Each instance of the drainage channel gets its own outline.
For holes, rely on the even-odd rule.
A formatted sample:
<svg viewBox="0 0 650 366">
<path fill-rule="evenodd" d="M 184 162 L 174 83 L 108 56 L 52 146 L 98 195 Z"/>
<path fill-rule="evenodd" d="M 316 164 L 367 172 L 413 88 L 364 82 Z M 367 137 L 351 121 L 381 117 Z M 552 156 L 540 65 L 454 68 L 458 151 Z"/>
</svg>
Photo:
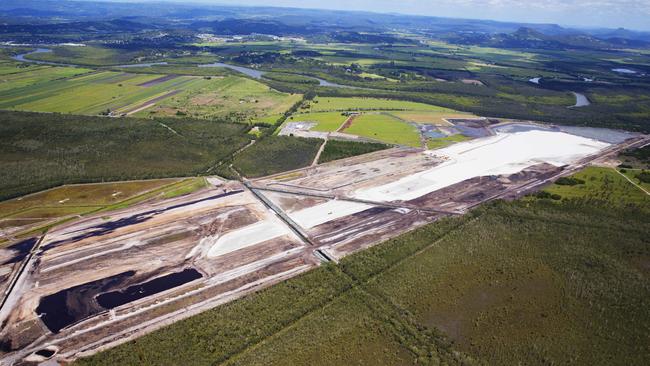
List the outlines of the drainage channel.
<svg viewBox="0 0 650 366">
<path fill-rule="evenodd" d="M 257 198 L 268 208 L 274 212 L 278 217 L 288 225 L 291 230 L 307 244 L 311 246 L 315 245 L 309 237 L 307 233 L 280 208 L 272 202 L 265 196 L 256 189 L 251 186 L 249 182 L 244 182 L 244 184 L 253 194 Z"/>
<path fill-rule="evenodd" d="M 332 262 L 338 264 L 338 260 L 331 255 L 326 251 L 323 249 L 315 249 L 314 254 L 317 258 L 323 262 Z"/>
</svg>

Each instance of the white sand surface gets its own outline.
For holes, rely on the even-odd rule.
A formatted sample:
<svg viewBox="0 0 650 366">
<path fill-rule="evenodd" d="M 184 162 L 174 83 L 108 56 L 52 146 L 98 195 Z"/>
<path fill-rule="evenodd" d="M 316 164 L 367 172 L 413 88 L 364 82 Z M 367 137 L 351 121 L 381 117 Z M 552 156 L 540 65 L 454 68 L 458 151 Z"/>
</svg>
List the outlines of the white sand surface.
<svg viewBox="0 0 650 366">
<path fill-rule="evenodd" d="M 433 155 L 445 157 L 447 161 L 426 171 L 410 175 L 391 183 L 358 191 L 352 195 L 356 198 L 379 202 L 387 202 L 401 200 L 411 200 L 454 184 L 476 177 L 518 173 L 528 167 L 541 163 L 547 163 L 557 166 L 566 165 L 606 148 L 610 144 L 561 132 L 532 130 L 524 132 L 506 133 L 457 144 L 444 149 L 424 152 Z M 305 229 L 309 229 L 322 224 L 369 209 L 371 205 L 352 202 L 334 200 L 289 214 L 292 220 Z"/>
<path fill-rule="evenodd" d="M 327 222 L 331 221 L 369 209 L 374 206 L 365 204 L 347 201 L 331 200 L 331 201 L 288 214 L 290 218 L 303 228 L 305 229 L 309 229 Z"/>
<path fill-rule="evenodd" d="M 270 217 L 265 220 L 227 233 L 217 238 L 212 245 L 208 253 L 208 257 L 212 258 L 233 252 L 237 250 L 245 248 L 292 233 L 290 229 L 285 224 L 275 217 Z"/>
<path fill-rule="evenodd" d="M 429 151 L 425 153 L 448 158 L 445 162 L 428 170 L 408 176 L 386 185 L 360 190 L 353 195 L 357 198 L 374 201 L 412 200 L 432 192 L 475 177 L 484 176 L 515 174 L 530 166 L 542 163 L 547 163 L 557 166 L 563 166 L 595 153 L 610 145 L 606 143 L 562 132 L 533 130 L 524 132 L 506 133 L 457 144 L 444 149 Z"/>
</svg>

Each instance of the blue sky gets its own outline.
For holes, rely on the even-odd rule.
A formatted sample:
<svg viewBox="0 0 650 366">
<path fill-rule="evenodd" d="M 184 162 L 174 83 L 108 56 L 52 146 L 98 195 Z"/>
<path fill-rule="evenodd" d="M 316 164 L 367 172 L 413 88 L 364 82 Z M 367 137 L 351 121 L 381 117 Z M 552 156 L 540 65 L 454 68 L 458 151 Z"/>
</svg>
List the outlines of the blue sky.
<svg viewBox="0 0 650 366">
<path fill-rule="evenodd" d="M 556 23 L 564 25 L 587 27 L 607 27 L 611 28 L 624 27 L 630 29 L 650 30 L 650 0 L 427 0 L 271 0 L 194 0 L 189 2 L 212 4 L 260 5 L 357 10 L 364 10 L 380 12 L 395 12 L 411 14 L 498 20 L 541 23 Z"/>
</svg>

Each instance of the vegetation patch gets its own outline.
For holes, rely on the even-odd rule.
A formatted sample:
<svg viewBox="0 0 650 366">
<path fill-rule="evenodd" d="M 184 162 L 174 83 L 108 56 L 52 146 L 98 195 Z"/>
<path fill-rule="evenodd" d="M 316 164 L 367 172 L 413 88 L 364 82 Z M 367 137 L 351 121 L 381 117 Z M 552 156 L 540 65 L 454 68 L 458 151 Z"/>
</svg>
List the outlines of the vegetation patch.
<svg viewBox="0 0 650 366">
<path fill-rule="evenodd" d="M 16 199 L 0 202 L 0 217 L 16 212 L 36 207 L 41 207 L 45 206 L 54 207 L 81 206 L 102 206 L 116 203 L 128 198 L 178 181 L 178 179 L 160 179 L 156 180 L 150 180 L 122 182 L 73 185 L 68 185 L 33 194 Z"/>
<path fill-rule="evenodd" d="M 365 154 L 377 151 L 388 149 L 390 146 L 378 143 L 369 143 L 350 141 L 342 141 L 329 139 L 319 159 L 319 163 L 323 163 L 346 158 Z"/>
<path fill-rule="evenodd" d="M 650 184 L 650 172 L 646 171 L 643 171 L 635 175 L 635 178 L 639 180 L 641 182 L 646 184 Z"/>
<path fill-rule="evenodd" d="M 621 206 L 633 204 L 636 205 L 647 205 L 650 201 L 650 197 L 629 181 L 620 173 L 613 168 L 599 167 L 588 167 L 583 170 L 566 179 L 561 179 L 554 184 L 544 189 L 544 191 L 552 195 L 556 195 L 565 200 L 583 199 L 606 202 L 611 205 L 617 205 Z"/>
<path fill-rule="evenodd" d="M 238 172 L 247 177 L 260 177 L 309 166 L 312 162 L 322 142 L 320 139 L 309 139 L 285 136 L 269 136 L 259 140 L 253 145 L 242 152 L 235 157 L 233 166 Z"/>
<path fill-rule="evenodd" d="M 516 202 L 511 204 L 499 203 L 475 220 L 436 242 L 426 249 L 376 277 L 369 284 L 372 290 L 407 313 L 413 314 L 422 328 L 435 328 L 444 332 L 453 342 L 454 348 L 490 364 L 557 364 L 567 362 L 588 365 L 610 363 L 613 358 L 625 364 L 643 363 L 650 356 L 638 346 L 643 343 L 650 318 L 643 309 L 649 305 L 648 270 L 638 267 L 638 258 L 650 259 L 650 247 L 644 238 L 648 231 L 648 212 L 620 209 L 605 210 L 601 207 L 543 203 L 529 204 Z M 417 239 L 407 234 L 404 238 Z"/>
<path fill-rule="evenodd" d="M 619 156 L 626 168 L 650 169 L 650 145 L 642 148 L 632 150 L 624 153 Z"/>
<path fill-rule="evenodd" d="M 111 119 L 92 117 L 16 112 L 0 112 L 0 134 L 4 137 L 0 142 L 0 161 L 4 174 L 0 175 L 0 199 L 6 199 L 65 184 L 199 175 L 249 142 L 251 137 L 247 135 L 245 126 L 204 120 L 175 119 L 159 120 Z"/>
<path fill-rule="evenodd" d="M 470 138 L 465 136 L 461 134 L 456 134 L 450 136 L 439 138 L 433 138 L 427 139 L 427 148 L 431 150 L 443 148 L 452 145 L 452 144 L 469 140 Z"/>
<path fill-rule="evenodd" d="M 573 177 L 560 177 L 555 183 L 556 185 L 565 186 L 577 186 L 575 185 L 585 184 L 585 181 L 581 179 Z"/>
<path fill-rule="evenodd" d="M 342 260 L 339 267 L 325 266 L 301 276 L 164 328 L 151 334 L 91 357 L 79 360 L 80 365 L 188 363 L 195 364 L 350 364 L 356 360 L 376 364 L 539 364 L 572 362 L 585 365 L 609 363 L 613 358 L 625 364 L 644 364 L 649 356 L 643 346 L 650 320 L 646 310 L 650 293 L 647 282 L 650 248 L 644 238 L 648 230 L 648 212 L 616 207 L 605 208 L 584 202 L 553 204 L 542 201 L 496 202 L 464 216 L 439 221 Z"/>
<path fill-rule="evenodd" d="M 269 72 L 264 74 L 264 78 L 277 81 L 291 83 L 317 85 L 319 84 L 319 80 L 305 76 L 296 74 L 276 72 Z"/>
<path fill-rule="evenodd" d="M 14 239 L 24 237 L 28 234 L 39 233 L 50 227 L 66 221 L 75 216 L 88 214 L 100 211 L 109 211 L 129 206 L 149 199 L 169 198 L 195 191 L 206 186 L 204 178 L 191 178 L 187 179 L 164 179 L 108 183 L 66 185 L 30 195 L 6 201 L 0 203 L 0 226 L 12 233 L 0 239 L 3 245 L 11 243 Z"/>
</svg>

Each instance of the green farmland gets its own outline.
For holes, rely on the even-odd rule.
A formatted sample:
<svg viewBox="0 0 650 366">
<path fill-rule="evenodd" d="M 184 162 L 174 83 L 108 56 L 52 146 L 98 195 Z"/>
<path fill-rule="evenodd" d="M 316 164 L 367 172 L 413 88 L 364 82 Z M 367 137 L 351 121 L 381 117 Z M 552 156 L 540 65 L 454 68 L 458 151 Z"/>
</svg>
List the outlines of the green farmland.
<svg viewBox="0 0 650 366">
<path fill-rule="evenodd" d="M 351 118 L 352 124 L 345 127 L 341 132 L 368 138 L 388 144 L 402 145 L 416 147 L 422 147 L 420 133 L 415 125 L 422 124 L 429 124 L 439 126 L 451 126 L 445 119 L 449 118 L 475 118 L 475 115 L 433 105 L 388 99 L 370 98 L 316 97 L 308 106 L 309 113 L 301 113 L 292 115 L 286 122 L 312 122 L 317 124 L 310 130 L 321 132 L 332 132 L 341 127 L 348 117 L 344 113 L 352 111 L 360 114 Z M 431 149 L 446 146 L 468 139 L 461 135 L 457 135 L 444 139 L 430 140 Z"/>
<path fill-rule="evenodd" d="M 316 112 L 318 113 L 294 114 L 286 122 L 313 122 L 317 125 L 310 129 L 313 131 L 326 132 L 333 132 L 338 130 L 348 118 L 347 116 L 341 114 L 341 112 Z"/>
<path fill-rule="evenodd" d="M 16 67 L 15 63 L 0 64 L 0 109 L 92 115 L 105 114 L 150 117 L 190 116 L 197 118 L 211 118 L 228 119 L 234 122 L 248 122 L 268 116 L 284 113 L 302 97 L 298 94 L 290 95 L 276 91 L 261 83 L 241 77 L 209 77 L 120 72 L 112 71 L 93 71 L 85 69 L 66 67 L 36 66 Z"/>
<path fill-rule="evenodd" d="M 146 62 L 158 59 L 152 56 L 146 51 L 132 51 L 126 52 L 105 47 L 95 46 L 78 47 L 74 46 L 59 46 L 52 48 L 52 52 L 45 52 L 33 54 L 26 56 L 28 59 L 51 62 L 62 63 L 71 63 L 89 66 L 102 66 L 128 64 L 135 62 Z"/>
<path fill-rule="evenodd" d="M 135 114 L 135 116 L 145 117 L 150 116 L 166 116 L 185 115 L 197 118 L 227 118 L 235 122 L 254 122 L 269 116 L 273 118 L 284 113 L 303 97 L 299 94 L 290 95 L 276 91 L 265 85 L 256 81 L 240 77 L 231 76 L 223 78 L 214 78 L 210 80 L 200 79 L 202 81 L 188 88 L 184 92 L 161 101 L 151 108 Z"/>
<path fill-rule="evenodd" d="M 65 78 L 69 78 L 91 72 L 91 70 L 79 68 L 42 66 L 30 64 L 23 64 L 7 61 L 0 61 L 0 93 L 17 88 L 23 88 L 38 84 Z"/>
<path fill-rule="evenodd" d="M 176 90 L 180 91 L 190 89 L 207 82 L 200 78 L 184 76 L 164 81 L 158 83 L 157 80 L 163 80 L 161 75 L 143 75 L 112 72 L 97 72 L 74 77 L 36 83 L 28 86 L 8 89 L 0 93 L 0 109 L 8 109 L 46 112 L 53 112 L 96 115 L 107 110 L 127 113 L 141 104 Z"/>
<path fill-rule="evenodd" d="M 465 113 L 443 108 L 440 108 L 443 110 L 437 111 L 417 111 L 395 112 L 391 112 L 390 114 L 409 122 L 421 124 L 430 124 L 440 126 L 448 126 L 451 124 L 443 119 L 458 118 L 474 118 L 478 117 L 470 113 Z"/>
<path fill-rule="evenodd" d="M 397 119 L 389 115 L 381 114 L 364 114 L 354 119 L 351 126 L 343 131 L 343 132 L 380 141 L 388 144 L 403 145 L 414 147 L 421 147 L 420 135 L 417 129 L 412 125 Z"/>
</svg>

